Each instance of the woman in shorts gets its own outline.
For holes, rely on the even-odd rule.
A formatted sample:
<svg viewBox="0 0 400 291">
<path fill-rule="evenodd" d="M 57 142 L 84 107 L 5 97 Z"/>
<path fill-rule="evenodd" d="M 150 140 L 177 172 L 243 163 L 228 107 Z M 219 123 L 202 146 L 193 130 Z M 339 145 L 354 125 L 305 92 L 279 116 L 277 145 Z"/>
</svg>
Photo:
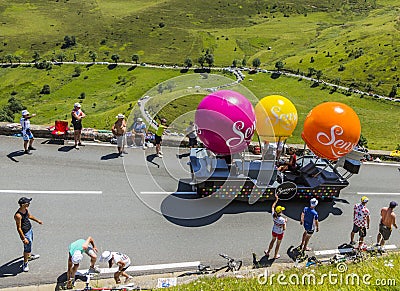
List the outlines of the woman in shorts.
<svg viewBox="0 0 400 291">
<path fill-rule="evenodd" d="M 287 219 L 282 217 L 282 213 L 285 209 L 284 207 L 280 206 L 276 206 L 277 203 L 279 199 L 279 197 L 275 194 L 276 199 L 274 203 L 272 205 L 272 211 L 271 209 L 273 219 L 272 238 L 269 245 L 269 248 L 266 250 L 264 252 L 267 257 L 269 257 L 271 251 L 276 241 L 275 253 L 274 254 L 274 259 L 276 259 L 280 258 L 279 251 L 280 245 L 283 238 L 284 232 L 286 228 L 286 225 Z"/>
<path fill-rule="evenodd" d="M 118 267 L 118 272 L 117 270 L 114 274 L 114 278 L 117 285 L 121 283 L 120 276 L 126 277 L 125 278 L 125 283 L 128 283 L 133 277 L 127 274 L 126 271 L 130 265 L 131 263 L 130 258 L 126 255 L 119 252 L 104 251 L 101 256 L 100 258 L 100 262 L 108 262 L 108 265 L 110 269 L 115 263 Z"/>
</svg>

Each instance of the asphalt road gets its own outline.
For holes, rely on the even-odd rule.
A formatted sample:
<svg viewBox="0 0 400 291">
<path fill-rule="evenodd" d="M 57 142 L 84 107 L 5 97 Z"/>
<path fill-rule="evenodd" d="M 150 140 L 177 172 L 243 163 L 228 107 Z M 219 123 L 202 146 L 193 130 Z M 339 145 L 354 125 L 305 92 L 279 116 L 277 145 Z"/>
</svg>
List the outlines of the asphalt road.
<svg viewBox="0 0 400 291">
<path fill-rule="evenodd" d="M 140 265 L 194 261 L 217 265 L 222 262 L 217 253 L 224 252 L 251 264 L 251 253 L 256 252 L 260 257 L 269 243 L 272 224 L 270 213 L 271 202 L 249 205 L 243 202 L 233 202 L 214 214 L 198 219 L 178 219 L 190 213 L 201 214 L 216 207 L 213 201 L 185 204 L 175 203 L 169 192 L 189 190 L 181 185 L 182 179 L 188 178 L 187 158 L 176 159 L 177 148 L 163 148 L 165 158 L 161 159 L 154 156 L 155 149 L 127 149 L 129 154 L 122 158 L 117 158 L 115 146 L 86 146 L 77 151 L 68 145 L 45 144 L 46 140 L 36 140 L 35 145 L 38 149 L 29 156 L 19 154 L 23 144 L 20 138 L 0 136 L 0 218 L 3 222 L 0 226 L 0 288 L 13 286 L 52 283 L 65 272 L 67 265 L 67 246 L 74 240 L 92 235 L 101 251 L 109 249 L 126 253 L 131 256 L 134 265 Z M 368 206 L 372 214 L 371 228 L 367 235 L 367 242 L 375 241 L 379 222 L 379 209 L 393 200 L 400 200 L 400 173 L 397 166 L 388 166 L 377 164 L 364 164 L 359 175 L 350 178 L 350 186 L 342 191 L 340 200 L 329 203 L 320 203 L 317 208 L 321 222 L 320 231 L 312 237 L 310 245 L 314 250 L 331 249 L 349 240 L 352 223 L 352 207 L 361 197 L 362 192 L 371 198 Z M 43 225 L 33 224 L 35 236 L 33 251 L 41 255 L 41 259 L 31 262 L 29 273 L 20 273 L 19 262 L 12 262 L 22 255 L 22 245 L 16 230 L 13 216 L 18 207 L 17 201 L 22 196 L 33 197 L 29 211 L 43 221 Z M 299 222 L 300 214 L 306 203 L 299 201 L 282 202 L 286 209 L 285 214 L 288 218 L 288 227 L 281 247 L 282 261 L 289 260 L 285 253 L 289 246 L 299 244 L 302 232 Z M 400 245 L 400 231 L 394 231 L 389 243 Z M 90 261 L 85 257 L 80 267 L 87 268 Z M 40 191 L 22 195 L 22 190 Z"/>
</svg>

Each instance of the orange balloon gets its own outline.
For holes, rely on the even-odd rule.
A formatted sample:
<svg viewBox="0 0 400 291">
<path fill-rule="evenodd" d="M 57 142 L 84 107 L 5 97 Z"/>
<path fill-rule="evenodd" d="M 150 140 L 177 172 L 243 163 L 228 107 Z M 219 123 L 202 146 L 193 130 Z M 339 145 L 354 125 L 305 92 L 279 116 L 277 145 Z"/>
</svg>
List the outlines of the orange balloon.
<svg viewBox="0 0 400 291">
<path fill-rule="evenodd" d="M 317 156 L 331 160 L 336 160 L 350 152 L 359 141 L 361 130 L 360 120 L 354 110 L 345 104 L 337 102 L 326 102 L 315 107 L 310 111 L 305 120 L 302 135 L 303 139 L 307 145 Z"/>
</svg>

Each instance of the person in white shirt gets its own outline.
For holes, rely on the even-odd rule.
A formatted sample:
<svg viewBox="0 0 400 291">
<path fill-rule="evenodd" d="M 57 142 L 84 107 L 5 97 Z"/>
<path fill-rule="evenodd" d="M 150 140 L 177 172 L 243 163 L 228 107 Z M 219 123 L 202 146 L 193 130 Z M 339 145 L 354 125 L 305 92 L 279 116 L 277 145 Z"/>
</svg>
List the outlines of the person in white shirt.
<svg viewBox="0 0 400 291">
<path fill-rule="evenodd" d="M 275 194 L 276 199 L 272 206 L 273 227 L 272 230 L 272 238 L 270 242 L 268 250 L 263 251 L 268 258 L 270 253 L 276 241 L 275 253 L 273 258 L 276 259 L 280 258 L 279 251 L 280 245 L 283 238 L 284 232 L 286 229 L 286 225 L 287 219 L 286 219 L 281 216 L 282 212 L 286 209 L 282 206 L 276 206 L 277 203 L 279 199 L 279 197 Z"/>
<path fill-rule="evenodd" d="M 27 154 L 31 154 L 29 150 L 37 150 L 33 147 L 34 137 L 30 128 L 30 118 L 31 118 L 37 115 L 35 114 L 30 115 L 30 114 L 27 110 L 23 110 L 22 113 L 22 117 L 20 118 L 20 122 L 22 129 L 22 131 L 21 131 L 24 143 L 24 153 Z"/>
<path fill-rule="evenodd" d="M 115 263 L 118 267 L 118 271 L 114 273 L 114 277 L 116 284 L 120 284 L 121 282 L 120 278 L 121 274 L 125 279 L 125 283 L 128 283 L 133 277 L 127 274 L 126 271 L 130 265 L 131 263 L 130 258 L 126 255 L 119 252 L 104 251 L 101 256 L 100 258 L 100 262 L 108 262 L 108 265 L 110 269 Z"/>
</svg>

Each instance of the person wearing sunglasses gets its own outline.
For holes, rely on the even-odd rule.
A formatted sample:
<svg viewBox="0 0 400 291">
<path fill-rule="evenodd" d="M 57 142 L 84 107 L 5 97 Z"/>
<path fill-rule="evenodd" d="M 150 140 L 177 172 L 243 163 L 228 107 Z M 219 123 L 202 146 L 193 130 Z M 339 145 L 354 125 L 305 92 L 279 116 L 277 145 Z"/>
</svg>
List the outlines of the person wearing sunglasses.
<svg viewBox="0 0 400 291">
<path fill-rule="evenodd" d="M 33 233 L 32 226 L 30 220 L 37 222 L 38 224 L 42 224 L 43 222 L 32 215 L 28 210 L 32 198 L 22 197 L 18 200 L 19 208 L 15 214 L 14 218 L 16 222 L 17 231 L 24 245 L 22 270 L 25 272 L 29 271 L 28 261 L 36 259 L 40 257 L 38 254 L 32 254 Z"/>
</svg>

